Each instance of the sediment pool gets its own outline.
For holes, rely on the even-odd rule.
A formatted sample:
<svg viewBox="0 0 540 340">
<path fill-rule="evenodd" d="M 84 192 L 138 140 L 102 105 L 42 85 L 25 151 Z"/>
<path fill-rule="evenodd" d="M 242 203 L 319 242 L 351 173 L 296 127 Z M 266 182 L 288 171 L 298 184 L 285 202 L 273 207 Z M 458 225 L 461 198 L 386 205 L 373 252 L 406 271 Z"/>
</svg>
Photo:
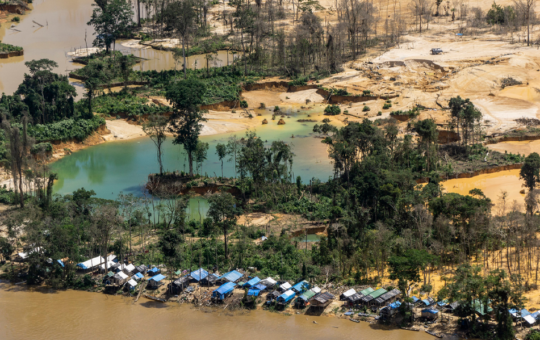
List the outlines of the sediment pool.
<svg viewBox="0 0 540 340">
<path fill-rule="evenodd" d="M 51 165 L 52 170 L 58 173 L 59 180 L 55 182 L 54 191 L 60 194 L 68 194 L 82 187 L 94 190 L 99 198 L 116 198 L 120 191 L 142 195 L 142 186 L 146 183 L 148 174 L 159 171 L 156 156 L 156 150 L 152 141 L 146 137 L 133 140 L 110 142 L 88 148 L 69 155 Z M 300 112 L 284 106 L 282 110 L 291 112 L 291 118 L 284 118 L 286 125 L 277 125 L 279 117 L 271 121 L 271 112 L 267 110 L 260 116 L 256 116 L 252 119 L 260 121 L 261 125 L 254 130 L 261 139 L 270 143 L 279 139 L 291 144 L 296 155 L 293 165 L 294 180 L 300 175 L 304 183 L 308 183 L 311 178 L 326 180 L 333 175 L 333 167 L 327 154 L 327 145 L 322 143 L 320 138 L 314 138 L 312 130 L 315 123 L 306 123 L 296 122 L 301 118 L 306 118 L 308 114 L 319 122 L 324 118 L 322 114 L 323 106 L 318 106 L 314 109 Z M 211 176 L 221 176 L 221 163 L 216 155 L 215 146 L 219 143 L 226 143 L 231 136 L 244 137 L 246 132 L 240 132 L 201 137 L 201 141 L 209 143 L 208 159 L 203 163 L 201 173 Z M 173 144 L 169 136 L 164 148 L 164 169 L 168 171 L 187 171 L 186 155 L 181 147 Z M 234 176 L 234 163 L 224 161 L 224 175 L 229 177 Z M 332 119 L 332 124 L 340 127 L 344 124 L 336 119 Z M 270 123 L 266 125 L 262 125 L 262 120 L 266 118 Z"/>
<path fill-rule="evenodd" d="M 177 303 L 158 303 L 141 298 L 136 304 L 132 298 L 77 291 L 57 291 L 45 288 L 32 289 L 25 286 L 0 283 L 0 338 L 4 340 L 95 339 L 191 339 L 218 338 L 222 340 L 251 339 L 265 340 L 288 339 L 309 339 L 313 340 L 326 339 L 430 340 L 434 337 L 422 332 L 414 332 L 402 330 L 388 330 L 379 325 L 371 325 L 366 322 L 354 323 L 345 319 L 323 316 L 292 315 L 288 316 L 261 310 L 230 312 L 219 308 L 202 310 L 197 310 L 190 305 L 181 305 Z"/>
</svg>

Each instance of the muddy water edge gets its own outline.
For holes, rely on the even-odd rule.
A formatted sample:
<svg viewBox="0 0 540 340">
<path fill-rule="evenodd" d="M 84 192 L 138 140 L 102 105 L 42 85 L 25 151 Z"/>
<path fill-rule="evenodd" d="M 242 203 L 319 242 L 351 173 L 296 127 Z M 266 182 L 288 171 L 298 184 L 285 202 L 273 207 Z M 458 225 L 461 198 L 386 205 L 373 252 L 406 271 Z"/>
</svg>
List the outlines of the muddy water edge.
<svg viewBox="0 0 540 340">
<path fill-rule="evenodd" d="M 355 323 L 334 317 L 297 315 L 288 316 L 261 310 L 232 312 L 216 309 L 197 310 L 190 305 L 181 305 L 177 303 L 160 304 L 142 299 L 135 304 L 131 298 L 68 290 L 59 292 L 45 288 L 32 289 L 21 286 L 0 283 L 0 320 L 1 338 L 5 340 L 18 339 L 147 339 L 206 338 L 210 336 L 217 336 L 222 340 L 243 338 L 268 339 L 342 339 L 417 340 L 432 339 L 433 337 L 422 332 L 415 332 L 400 330 L 383 330 L 377 325 L 371 325 L 365 322 Z"/>
</svg>

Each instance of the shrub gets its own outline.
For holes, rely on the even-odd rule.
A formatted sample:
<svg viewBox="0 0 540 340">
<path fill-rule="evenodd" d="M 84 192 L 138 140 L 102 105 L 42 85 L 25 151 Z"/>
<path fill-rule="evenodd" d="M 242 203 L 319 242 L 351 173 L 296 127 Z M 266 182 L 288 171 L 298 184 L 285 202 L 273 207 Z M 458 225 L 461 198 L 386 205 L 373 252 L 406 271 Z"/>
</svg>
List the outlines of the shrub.
<svg viewBox="0 0 540 340">
<path fill-rule="evenodd" d="M 383 109 L 388 109 L 393 106 L 391 105 L 393 104 L 387 103 L 386 103 L 383 105 Z"/>
<path fill-rule="evenodd" d="M 345 90 L 343 89 L 338 89 L 335 94 L 341 96 L 346 96 L 350 94 Z"/>
<path fill-rule="evenodd" d="M 52 149 L 52 144 L 48 142 L 43 142 L 45 143 L 38 143 L 32 146 L 31 150 L 30 150 L 32 154 L 36 154 L 40 152 L 52 152 L 53 148 Z"/>
<path fill-rule="evenodd" d="M 265 103 L 260 103 L 259 109 L 265 109 L 266 108 Z"/>
<path fill-rule="evenodd" d="M 364 112 L 370 111 L 370 107 L 369 107 L 366 105 L 365 105 L 362 110 Z"/>
<path fill-rule="evenodd" d="M 28 127 L 28 133 L 35 138 L 37 142 L 54 141 L 64 141 L 74 139 L 81 141 L 83 140 L 96 130 L 96 129 L 105 124 L 105 119 L 95 116 L 90 119 L 67 119 L 55 123 L 43 125 L 39 124 Z"/>
<path fill-rule="evenodd" d="M 274 112 L 280 112 L 281 110 L 279 106 L 275 106 L 274 108 Z"/>
<path fill-rule="evenodd" d="M 18 24 L 20 21 L 20 17 L 18 16 L 14 16 L 16 17 L 13 17 L 11 21 L 13 22 L 17 22 Z"/>
<path fill-rule="evenodd" d="M 371 91 L 369 90 L 363 90 L 363 96 L 371 96 Z"/>
<path fill-rule="evenodd" d="M 337 105 L 329 105 L 325 108 L 324 113 L 326 115 L 339 115 L 341 112 L 341 110 L 339 106 Z"/>
<path fill-rule="evenodd" d="M 243 108 L 247 108 L 248 106 L 248 104 L 246 100 L 241 100 L 240 103 L 240 107 Z"/>
<path fill-rule="evenodd" d="M 379 111 L 377 114 L 377 116 L 381 116 L 382 114 L 383 113 Z"/>
</svg>

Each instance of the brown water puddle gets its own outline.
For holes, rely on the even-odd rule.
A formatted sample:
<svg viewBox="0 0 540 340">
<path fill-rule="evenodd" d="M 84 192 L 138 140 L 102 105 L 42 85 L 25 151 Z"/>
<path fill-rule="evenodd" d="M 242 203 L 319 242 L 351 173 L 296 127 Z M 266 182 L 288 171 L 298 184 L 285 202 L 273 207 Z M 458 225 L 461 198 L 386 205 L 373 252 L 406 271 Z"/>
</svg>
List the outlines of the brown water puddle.
<svg viewBox="0 0 540 340">
<path fill-rule="evenodd" d="M 279 339 L 353 339 L 404 340 L 426 340 L 434 338 L 423 332 L 415 332 L 399 330 L 385 330 L 365 322 L 355 323 L 334 317 L 297 315 L 287 316 L 266 311 L 248 311 L 232 312 L 214 309 L 209 309 L 205 312 L 194 309 L 190 306 L 173 303 L 162 304 L 143 299 L 134 304 L 133 298 L 128 298 L 76 291 L 57 292 L 46 289 L 30 290 L 23 286 L 0 284 L 0 338 L 6 340 L 43 339 L 191 339 L 216 337 L 222 340 L 243 338 L 248 339 L 274 340 Z"/>
</svg>

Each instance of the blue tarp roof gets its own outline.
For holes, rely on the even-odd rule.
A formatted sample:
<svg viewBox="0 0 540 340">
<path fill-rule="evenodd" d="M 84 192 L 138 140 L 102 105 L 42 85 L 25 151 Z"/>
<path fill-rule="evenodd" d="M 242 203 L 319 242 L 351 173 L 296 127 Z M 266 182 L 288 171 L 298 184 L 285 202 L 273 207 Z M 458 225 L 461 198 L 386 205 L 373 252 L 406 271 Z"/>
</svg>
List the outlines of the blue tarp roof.
<svg viewBox="0 0 540 340">
<path fill-rule="evenodd" d="M 287 302 L 291 300 L 296 294 L 293 290 L 288 290 L 277 298 L 279 302 Z"/>
<path fill-rule="evenodd" d="M 215 290 L 213 292 L 213 296 L 222 295 L 226 294 L 234 290 L 234 288 L 236 285 L 235 283 L 229 282 L 222 285 Z"/>
<path fill-rule="evenodd" d="M 524 317 L 531 314 L 530 312 L 525 309 L 522 309 L 521 312 L 521 317 Z"/>
<path fill-rule="evenodd" d="M 442 307 L 447 305 L 448 304 L 448 300 L 443 300 L 436 303 L 438 304 L 438 305 Z"/>
<path fill-rule="evenodd" d="M 60 260 L 57 260 L 58 263 L 63 267 L 64 267 L 64 263 Z"/>
<path fill-rule="evenodd" d="M 533 313 L 530 315 L 536 319 L 538 319 L 539 315 L 540 315 L 540 311 L 537 311 Z"/>
<path fill-rule="evenodd" d="M 158 268 L 154 267 L 148 271 L 151 272 L 157 272 L 160 270 Z"/>
<path fill-rule="evenodd" d="M 401 302 L 397 301 L 393 302 L 395 303 L 390 304 L 390 308 L 395 309 L 399 308 L 401 306 Z"/>
<path fill-rule="evenodd" d="M 425 312 L 427 312 L 433 314 L 438 314 L 439 312 L 438 310 L 432 309 L 424 309 L 423 308 L 422 313 Z"/>
<path fill-rule="evenodd" d="M 233 270 L 221 276 L 219 279 L 224 279 L 230 282 L 234 282 L 244 276 L 244 275 L 235 270 Z"/>
<path fill-rule="evenodd" d="M 514 309 L 509 309 L 509 313 L 514 316 L 517 316 L 518 311 L 517 310 L 517 309 L 512 308 Z"/>
<path fill-rule="evenodd" d="M 427 306 L 429 306 L 431 304 L 429 300 L 425 299 L 421 301 Z"/>
<path fill-rule="evenodd" d="M 293 286 L 292 289 L 298 292 L 302 291 L 309 288 L 309 283 L 306 281 L 301 281 Z"/>
<path fill-rule="evenodd" d="M 247 282 L 244 286 L 246 286 L 251 287 L 256 285 L 257 284 L 261 281 L 261 279 L 257 277 L 256 277 L 252 279 Z"/>
<path fill-rule="evenodd" d="M 419 301 L 420 299 L 418 297 L 414 296 L 412 296 L 413 302 L 415 303 Z"/>
<path fill-rule="evenodd" d="M 260 292 L 260 290 L 256 289 L 249 289 L 247 295 L 250 296 L 258 296 Z"/>
<path fill-rule="evenodd" d="M 262 291 L 266 289 L 267 287 L 265 285 L 261 284 L 258 284 L 253 287 Z"/>
<path fill-rule="evenodd" d="M 142 279 L 143 277 L 144 279 L 144 275 L 140 273 L 137 273 L 133 276 L 135 276 Z"/>
<path fill-rule="evenodd" d="M 158 282 L 166 278 L 167 277 L 162 274 L 158 274 L 158 275 L 152 277 L 148 279 L 148 281 L 152 280 L 156 282 Z"/>
<path fill-rule="evenodd" d="M 205 279 L 209 274 L 207 271 L 201 268 L 198 269 L 190 273 L 190 275 L 194 280 L 199 281 Z"/>
</svg>

